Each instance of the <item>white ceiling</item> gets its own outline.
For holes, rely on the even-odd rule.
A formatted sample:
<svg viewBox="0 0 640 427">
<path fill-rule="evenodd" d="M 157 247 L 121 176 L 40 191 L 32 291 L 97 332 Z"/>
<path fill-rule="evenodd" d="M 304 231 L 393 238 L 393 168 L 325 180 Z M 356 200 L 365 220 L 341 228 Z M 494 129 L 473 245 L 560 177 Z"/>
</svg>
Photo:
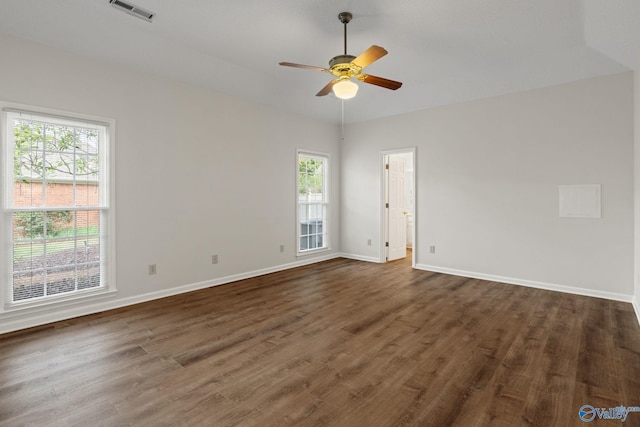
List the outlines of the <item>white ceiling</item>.
<svg viewBox="0 0 640 427">
<path fill-rule="evenodd" d="M 0 32 L 54 46 L 88 56 L 128 65 L 329 122 L 340 122 L 342 114 L 341 102 L 333 96 L 315 97 L 315 93 L 331 80 L 330 74 L 279 66 L 277 62 L 286 61 L 325 67 L 332 57 L 343 53 L 343 28 L 337 17 L 340 11 L 351 11 L 354 17 L 348 28 L 350 54 L 357 55 L 373 43 L 385 47 L 389 54 L 368 67 L 365 72 L 403 82 L 404 86 L 395 92 L 363 83 L 357 97 L 344 103 L 345 122 L 356 122 L 433 107 L 627 71 L 636 67 L 640 58 L 640 0 L 299 0 L 285 1 L 263 0 L 134 0 L 130 2 L 157 14 L 151 24 L 120 12 L 105 0 L 0 0 Z"/>
</svg>

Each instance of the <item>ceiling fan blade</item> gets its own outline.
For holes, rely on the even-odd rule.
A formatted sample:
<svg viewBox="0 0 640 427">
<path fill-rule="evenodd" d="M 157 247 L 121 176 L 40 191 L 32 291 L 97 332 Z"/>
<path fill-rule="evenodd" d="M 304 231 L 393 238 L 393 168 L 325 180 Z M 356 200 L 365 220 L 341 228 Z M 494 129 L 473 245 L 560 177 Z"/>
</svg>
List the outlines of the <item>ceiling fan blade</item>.
<svg viewBox="0 0 640 427">
<path fill-rule="evenodd" d="M 370 47 L 353 60 L 352 63 L 353 63 L 363 68 L 374 62 L 384 56 L 388 53 L 385 49 L 379 46 L 373 45 Z"/>
<path fill-rule="evenodd" d="M 328 69 L 320 67 L 305 65 L 287 62 L 280 62 L 279 65 L 284 66 L 307 69 L 319 71 L 329 71 Z"/>
<path fill-rule="evenodd" d="M 325 96 L 329 94 L 332 90 L 333 86 L 340 80 L 337 79 L 335 80 L 333 80 L 330 82 L 317 93 L 316 96 Z"/>
<path fill-rule="evenodd" d="M 402 82 L 395 81 L 380 77 L 365 74 L 357 75 L 358 80 L 367 83 L 382 87 L 393 90 L 396 90 L 402 86 Z"/>
</svg>

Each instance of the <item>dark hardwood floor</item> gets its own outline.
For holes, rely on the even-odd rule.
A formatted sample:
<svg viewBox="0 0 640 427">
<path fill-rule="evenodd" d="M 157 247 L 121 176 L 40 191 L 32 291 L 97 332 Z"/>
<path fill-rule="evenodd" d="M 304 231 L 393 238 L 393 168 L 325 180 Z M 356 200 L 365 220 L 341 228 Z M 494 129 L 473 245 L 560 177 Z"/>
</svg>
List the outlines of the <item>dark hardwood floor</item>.
<svg viewBox="0 0 640 427">
<path fill-rule="evenodd" d="M 584 426 L 577 413 L 583 404 L 597 407 L 640 406 L 640 329 L 630 304 L 413 270 L 408 259 L 382 265 L 339 259 L 54 324 L 32 330 L 0 336 L 0 426 L 334 426 Z M 640 426 L 640 413 L 629 413 L 625 426 Z M 621 421 L 597 419 L 589 425 L 615 426 Z"/>
</svg>

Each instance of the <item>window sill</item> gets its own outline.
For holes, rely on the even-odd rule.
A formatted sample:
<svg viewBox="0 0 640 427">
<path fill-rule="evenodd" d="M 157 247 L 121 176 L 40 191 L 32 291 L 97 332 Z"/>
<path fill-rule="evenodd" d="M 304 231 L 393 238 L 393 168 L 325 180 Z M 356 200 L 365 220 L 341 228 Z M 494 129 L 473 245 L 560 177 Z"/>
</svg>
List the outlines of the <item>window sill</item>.
<svg viewBox="0 0 640 427">
<path fill-rule="evenodd" d="M 71 295 L 61 295 L 53 297 L 40 298 L 36 300 L 11 303 L 5 303 L 3 313 L 14 313 L 22 311 L 40 311 L 37 309 L 47 309 L 52 307 L 62 307 L 62 308 L 80 303 L 85 304 L 89 302 L 100 300 L 115 295 L 118 290 L 107 288 L 102 288 L 98 289 L 92 289 L 78 292 Z"/>
<path fill-rule="evenodd" d="M 299 258 L 327 252 L 331 251 L 331 248 L 327 247 L 328 248 L 320 248 L 306 251 L 302 252 L 297 252 L 296 256 Z"/>
</svg>

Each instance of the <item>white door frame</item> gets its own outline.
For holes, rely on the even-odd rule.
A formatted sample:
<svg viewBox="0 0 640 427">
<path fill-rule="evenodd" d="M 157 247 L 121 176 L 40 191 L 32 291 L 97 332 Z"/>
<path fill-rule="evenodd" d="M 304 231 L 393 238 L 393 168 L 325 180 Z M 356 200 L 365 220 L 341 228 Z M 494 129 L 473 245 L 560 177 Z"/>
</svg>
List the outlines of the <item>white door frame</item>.
<svg viewBox="0 0 640 427">
<path fill-rule="evenodd" d="M 409 147 L 409 148 L 386 150 L 380 151 L 380 202 L 380 222 L 381 226 L 379 235 L 383 237 L 380 240 L 380 263 L 387 263 L 387 249 L 386 244 L 388 237 L 388 219 L 386 213 L 385 189 L 386 185 L 385 181 L 386 177 L 385 168 L 385 157 L 394 154 L 403 154 L 408 153 L 412 155 L 411 164 L 412 170 L 411 179 L 414 190 L 414 197 L 411 206 L 414 216 L 414 224 L 412 236 L 412 267 L 415 268 L 416 264 L 418 243 L 417 238 L 418 220 L 418 216 L 416 207 L 417 203 L 417 193 L 416 173 L 417 169 L 416 154 L 416 147 Z"/>
</svg>

